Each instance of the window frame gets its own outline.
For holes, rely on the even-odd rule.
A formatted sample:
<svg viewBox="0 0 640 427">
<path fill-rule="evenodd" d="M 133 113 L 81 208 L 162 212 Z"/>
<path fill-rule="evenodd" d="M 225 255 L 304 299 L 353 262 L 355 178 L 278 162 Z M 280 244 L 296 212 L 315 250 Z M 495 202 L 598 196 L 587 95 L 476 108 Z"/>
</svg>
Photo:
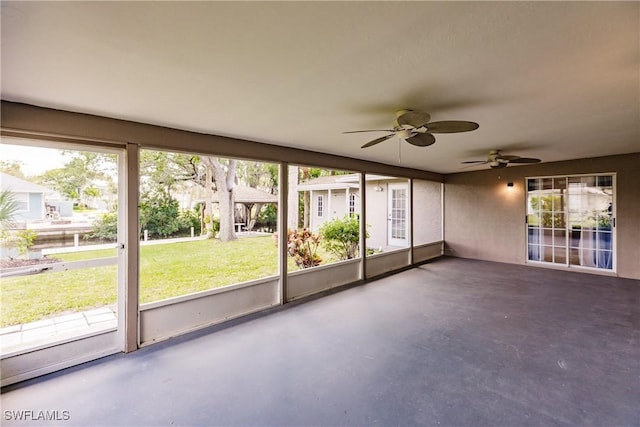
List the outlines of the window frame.
<svg viewBox="0 0 640 427">
<path fill-rule="evenodd" d="M 616 219 L 616 206 L 617 208 L 616 195 L 617 191 L 616 186 L 617 176 L 616 172 L 596 172 L 598 173 L 576 174 L 569 174 L 541 176 L 529 176 L 524 178 L 524 186 L 525 192 L 524 196 L 525 212 L 525 263 L 529 264 L 560 267 L 575 269 L 582 269 L 596 272 L 609 273 L 616 273 L 617 266 L 616 257 L 617 259 Z M 572 196 L 569 184 L 571 178 L 587 178 L 592 176 L 597 184 L 599 177 L 610 177 L 612 193 L 611 197 L 612 201 L 610 240 L 611 242 L 611 248 L 605 250 L 597 249 L 597 253 L 611 251 L 611 268 L 576 264 L 571 262 L 571 250 L 575 248 L 571 242 L 572 230 L 570 215 Z M 565 223 L 564 230 L 566 234 L 566 242 L 564 246 L 566 262 L 560 263 L 549 261 L 545 261 L 543 255 L 540 260 L 530 259 L 530 240 L 529 207 L 529 181 L 538 179 L 551 179 L 553 183 L 557 179 L 565 179 L 565 197 L 563 214 L 565 218 Z M 537 228 L 542 231 L 542 226 Z M 555 249 L 556 245 L 551 246 Z"/>
<path fill-rule="evenodd" d="M 318 194 L 316 198 L 316 215 L 319 219 L 324 217 L 324 195 L 322 194 Z"/>
</svg>

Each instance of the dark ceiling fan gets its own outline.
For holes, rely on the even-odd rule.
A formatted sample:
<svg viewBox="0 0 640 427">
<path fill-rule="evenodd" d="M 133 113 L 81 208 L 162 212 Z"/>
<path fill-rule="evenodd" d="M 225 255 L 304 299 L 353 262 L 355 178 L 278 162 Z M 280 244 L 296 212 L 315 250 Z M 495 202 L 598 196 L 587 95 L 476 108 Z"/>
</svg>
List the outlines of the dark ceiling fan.
<svg viewBox="0 0 640 427">
<path fill-rule="evenodd" d="M 424 147 L 434 144 L 436 141 L 433 133 L 455 133 L 472 131 L 478 129 L 479 125 L 475 122 L 463 121 L 447 121 L 429 122 L 431 118 L 429 114 L 424 112 L 409 110 L 401 110 L 396 113 L 397 117 L 393 129 L 364 130 L 344 132 L 346 134 L 350 133 L 371 132 L 387 132 L 390 134 L 369 141 L 360 148 L 367 148 L 382 142 L 395 136 L 415 146 Z"/>
<path fill-rule="evenodd" d="M 505 155 L 501 154 L 500 150 L 490 150 L 487 160 L 466 161 L 462 162 L 463 164 L 478 165 L 485 164 L 489 164 L 491 168 L 497 169 L 506 167 L 510 164 L 529 164 L 538 163 L 542 160 L 535 158 L 528 158 L 512 155 Z"/>
</svg>

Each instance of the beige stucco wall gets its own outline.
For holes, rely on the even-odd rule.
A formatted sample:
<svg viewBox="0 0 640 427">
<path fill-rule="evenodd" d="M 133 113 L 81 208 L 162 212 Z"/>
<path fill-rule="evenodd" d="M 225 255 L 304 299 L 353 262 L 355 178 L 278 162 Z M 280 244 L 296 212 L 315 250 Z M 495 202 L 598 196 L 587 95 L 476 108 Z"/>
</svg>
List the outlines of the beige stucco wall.
<svg viewBox="0 0 640 427">
<path fill-rule="evenodd" d="M 413 210 L 414 214 L 413 233 L 413 245 L 416 246 L 442 240 L 442 220 L 441 197 L 441 184 L 436 182 L 421 180 L 413 180 Z"/>
<path fill-rule="evenodd" d="M 461 257 L 519 264 L 526 264 L 525 193 L 524 185 L 526 177 L 602 173 L 616 173 L 616 230 L 617 274 L 621 277 L 640 279 L 640 153 L 632 154 L 504 168 L 445 175 L 445 253 Z M 510 181 L 515 183 L 514 191 L 507 192 L 507 185 Z"/>
</svg>

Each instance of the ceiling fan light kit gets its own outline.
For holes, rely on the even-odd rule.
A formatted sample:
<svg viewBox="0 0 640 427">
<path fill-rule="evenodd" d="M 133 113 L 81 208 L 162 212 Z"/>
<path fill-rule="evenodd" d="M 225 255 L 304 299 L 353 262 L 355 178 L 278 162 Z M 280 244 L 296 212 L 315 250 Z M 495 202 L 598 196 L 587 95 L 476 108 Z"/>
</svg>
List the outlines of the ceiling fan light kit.
<svg viewBox="0 0 640 427">
<path fill-rule="evenodd" d="M 430 122 L 431 117 L 428 113 L 410 110 L 399 110 L 396 114 L 396 120 L 392 129 L 383 129 L 354 131 L 342 132 L 346 134 L 350 133 L 373 132 L 388 132 L 388 134 L 365 143 L 361 148 L 366 148 L 382 142 L 395 136 L 415 146 L 422 147 L 429 146 L 437 142 L 433 133 L 455 133 L 472 131 L 478 129 L 479 125 L 475 122 L 461 121 L 450 121 Z"/>
</svg>

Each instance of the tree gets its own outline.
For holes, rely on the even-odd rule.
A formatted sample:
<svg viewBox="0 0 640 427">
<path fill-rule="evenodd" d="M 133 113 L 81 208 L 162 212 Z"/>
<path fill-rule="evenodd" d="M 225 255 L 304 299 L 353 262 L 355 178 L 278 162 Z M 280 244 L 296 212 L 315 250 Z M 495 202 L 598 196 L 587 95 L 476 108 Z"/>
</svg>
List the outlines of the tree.
<svg viewBox="0 0 640 427">
<path fill-rule="evenodd" d="M 537 212 L 541 212 L 541 226 L 550 228 L 552 227 L 559 228 L 565 228 L 564 203 L 564 199 L 562 196 L 552 195 L 546 196 L 536 196 L 531 198 L 531 207 Z M 554 208 L 557 210 L 552 214 Z"/>
<path fill-rule="evenodd" d="M 0 171 L 13 176 L 20 178 L 25 179 L 26 177 L 22 169 L 24 162 L 18 161 L 10 161 L 0 160 Z"/>
<path fill-rule="evenodd" d="M 200 159 L 204 165 L 206 170 L 206 189 L 208 194 L 207 207 L 211 219 L 213 217 L 211 209 L 212 201 L 212 188 L 210 178 L 214 181 L 218 199 L 220 215 L 220 230 L 218 234 L 219 239 L 224 242 L 234 240 L 237 238 L 234 225 L 235 221 L 234 211 L 235 205 L 234 189 L 236 180 L 237 160 L 233 159 L 221 159 L 211 156 L 201 156 Z"/>
<path fill-rule="evenodd" d="M 141 185 L 145 191 L 164 191 L 171 195 L 174 190 L 182 183 L 193 182 L 203 185 L 202 168 L 198 156 L 185 154 L 151 150 L 141 150 L 140 157 L 140 165 Z"/>
<path fill-rule="evenodd" d="M 115 155 L 89 152 L 72 152 L 65 152 L 63 153 L 72 157 L 62 168 L 50 169 L 37 178 L 40 183 L 50 186 L 82 206 L 88 205 L 90 200 L 94 199 L 101 196 L 101 192 L 95 185 L 96 181 L 101 180 L 106 182 L 113 181 L 108 172 L 115 166 Z"/>
</svg>

